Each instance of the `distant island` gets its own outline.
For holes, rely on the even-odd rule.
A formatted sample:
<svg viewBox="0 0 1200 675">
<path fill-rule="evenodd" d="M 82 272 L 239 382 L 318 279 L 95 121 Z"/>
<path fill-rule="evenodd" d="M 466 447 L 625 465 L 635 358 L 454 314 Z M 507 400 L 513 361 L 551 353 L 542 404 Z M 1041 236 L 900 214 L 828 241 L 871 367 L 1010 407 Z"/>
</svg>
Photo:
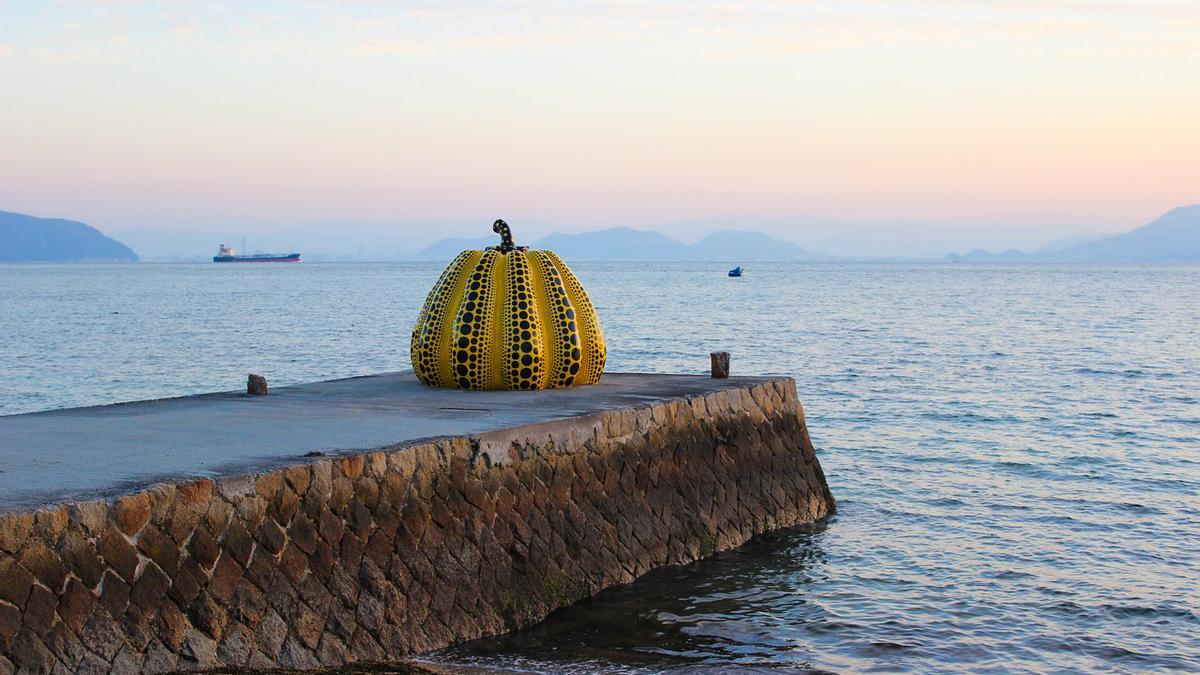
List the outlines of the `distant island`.
<svg viewBox="0 0 1200 675">
<path fill-rule="evenodd" d="M 808 251 L 792 243 L 776 239 L 758 232 L 725 230 L 713 232 L 694 244 L 689 245 L 652 230 L 641 230 L 625 227 L 618 227 L 577 234 L 553 233 L 530 244 L 533 248 L 553 250 L 567 260 L 580 261 L 819 261 L 829 257 Z M 474 239 L 443 239 L 412 256 L 418 260 L 448 260 L 464 249 L 477 249 L 497 244 L 495 237 Z"/>
<path fill-rule="evenodd" d="M 1012 263 L 1033 262 L 1058 263 L 1163 263 L 1200 261 L 1200 204 L 1174 209 L 1148 224 L 1123 234 L 1086 238 L 1076 241 L 1056 242 L 1030 253 L 1012 249 L 998 253 L 977 249 L 964 255 L 950 254 L 944 259 L 951 262 L 974 263 Z"/>
<path fill-rule="evenodd" d="M 554 250 L 568 261 L 650 262 L 692 262 L 715 261 L 743 264 L 757 262 L 932 262 L 1000 264 L 1013 263 L 1092 263 L 1127 264 L 1200 262 L 1200 204 L 1176 208 L 1145 225 L 1121 234 L 1080 236 L 1053 241 L 1029 252 L 1013 249 L 997 252 L 977 249 L 964 254 L 952 253 L 941 258 L 844 256 L 825 255 L 757 231 L 725 229 L 713 231 L 691 245 L 654 230 L 617 227 L 581 233 L 553 233 L 534 241 L 517 241 L 535 248 Z M 129 247 L 78 221 L 41 218 L 0 210 L 0 262 L 136 261 L 140 258 Z M 374 253 L 374 260 L 447 261 L 465 249 L 480 249 L 497 244 L 495 236 L 443 239 L 415 253 L 396 246 L 385 254 Z M 156 232 L 161 241 L 178 241 L 182 251 L 194 250 L 211 232 Z M 208 253 L 192 253 L 167 256 L 151 254 L 150 259 L 180 262 L 211 261 Z M 357 255 L 322 255 L 318 247 L 306 260 L 351 261 L 362 258 L 362 244 Z M 291 231 L 285 244 L 293 250 L 293 239 L 305 236 Z M 420 221 L 405 221 L 408 227 L 416 227 Z M 139 247 L 150 246 L 143 235 Z M 280 241 L 278 233 L 270 234 Z"/>
<path fill-rule="evenodd" d="M 0 211 L 0 262 L 136 262 L 139 258 L 129 247 L 105 235 L 96 229 L 83 223 L 62 219 L 41 218 L 12 212 Z"/>
</svg>

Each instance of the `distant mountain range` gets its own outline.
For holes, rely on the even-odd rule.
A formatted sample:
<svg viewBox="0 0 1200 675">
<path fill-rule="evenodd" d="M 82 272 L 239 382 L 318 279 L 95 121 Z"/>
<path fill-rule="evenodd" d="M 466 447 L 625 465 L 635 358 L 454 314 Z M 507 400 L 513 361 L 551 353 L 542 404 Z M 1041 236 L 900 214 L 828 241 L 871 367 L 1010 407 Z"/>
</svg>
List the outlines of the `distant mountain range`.
<svg viewBox="0 0 1200 675">
<path fill-rule="evenodd" d="M 1080 246 L 1084 244 L 1112 237 L 1117 235 L 1111 233 L 1106 234 L 1083 236 L 1076 236 L 1052 241 L 1036 249 L 1033 253 L 1042 253 L 1057 252 Z"/>
<path fill-rule="evenodd" d="M 481 250 L 489 246 L 498 245 L 499 239 L 495 236 L 479 238 L 448 238 L 440 240 L 417 253 L 412 257 L 417 260 L 434 261 L 447 261 L 452 259 L 462 251 L 472 249 Z"/>
<path fill-rule="evenodd" d="M 94 228 L 79 222 L 61 219 L 47 219 L 16 213 L 0 211 L 0 262 L 34 262 L 137 261 L 138 257 L 129 247 L 103 234 Z"/>
<path fill-rule="evenodd" d="M 1069 240 L 1048 245 L 1029 254 L 1013 249 L 997 253 L 977 249 L 964 255 L 950 254 L 945 259 L 952 262 L 979 263 L 1058 262 L 1123 263 L 1163 263 L 1200 261 L 1200 204 L 1174 209 L 1148 224 L 1123 234 L 1086 238 L 1073 242 Z"/>
<path fill-rule="evenodd" d="M 533 242 L 516 242 L 536 248 L 553 250 L 569 261 L 722 261 L 738 263 L 769 261 L 877 260 L 914 261 L 918 259 L 847 258 L 826 256 L 756 231 L 718 230 L 689 245 L 656 231 L 618 227 L 576 234 L 554 233 Z M 941 260 L 959 263 L 1023 263 L 1027 262 L 1134 263 L 1200 262 L 1200 204 L 1176 208 L 1148 224 L 1123 234 L 1071 238 L 1055 241 L 1030 252 L 1011 249 L 996 253 L 978 249 L 965 254 L 949 254 Z M 0 211 L 0 262 L 103 261 L 136 261 L 139 257 L 129 247 L 83 223 L 60 219 L 50 219 Z M 401 250 L 378 259 L 447 261 L 465 249 L 480 249 L 498 244 L 498 237 L 443 239 L 411 256 Z M 322 259 L 321 254 L 304 251 L 309 259 Z M 196 260 L 208 260 L 206 254 Z"/>
<path fill-rule="evenodd" d="M 722 231 L 713 232 L 694 244 L 685 244 L 655 231 L 618 227 L 579 234 L 554 233 L 530 244 L 531 248 L 552 250 L 567 260 L 576 261 L 701 261 L 708 260 L 739 261 L 804 261 L 825 260 L 826 256 L 810 252 L 794 244 L 756 232 Z M 464 249 L 477 249 L 498 244 L 496 237 L 475 239 L 444 239 L 416 254 L 414 258 L 420 260 L 448 260 Z"/>
</svg>

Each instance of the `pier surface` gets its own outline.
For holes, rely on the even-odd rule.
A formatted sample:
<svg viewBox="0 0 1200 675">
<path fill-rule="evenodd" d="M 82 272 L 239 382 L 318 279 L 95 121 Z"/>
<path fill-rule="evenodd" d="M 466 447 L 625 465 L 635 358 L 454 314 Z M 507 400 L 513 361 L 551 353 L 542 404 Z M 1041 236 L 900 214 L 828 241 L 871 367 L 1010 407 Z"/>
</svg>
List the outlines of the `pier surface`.
<svg viewBox="0 0 1200 675">
<path fill-rule="evenodd" d="M 6 416 L 0 416 L 0 510 L 116 495 L 159 482 L 197 477 L 218 478 L 312 461 L 308 453 L 332 455 L 361 452 L 437 437 L 469 435 L 738 388 L 769 380 L 744 376 L 720 380 L 699 376 L 610 373 L 598 385 L 536 392 L 472 392 L 424 387 L 408 371 L 275 388 L 266 396 L 254 397 L 238 391 Z"/>
<path fill-rule="evenodd" d="M 407 372 L 271 389 L 269 396 L 226 393 L 0 417 L 0 675 L 30 672 L 162 673 L 199 670 L 307 670 L 388 661 L 537 623 L 553 611 L 666 565 L 687 563 L 736 546 L 767 530 L 817 522 L 836 508 L 808 433 L 793 379 L 776 377 L 713 379 L 697 376 L 607 374 L 599 385 L 541 392 L 467 392 L 424 388 Z"/>
</svg>

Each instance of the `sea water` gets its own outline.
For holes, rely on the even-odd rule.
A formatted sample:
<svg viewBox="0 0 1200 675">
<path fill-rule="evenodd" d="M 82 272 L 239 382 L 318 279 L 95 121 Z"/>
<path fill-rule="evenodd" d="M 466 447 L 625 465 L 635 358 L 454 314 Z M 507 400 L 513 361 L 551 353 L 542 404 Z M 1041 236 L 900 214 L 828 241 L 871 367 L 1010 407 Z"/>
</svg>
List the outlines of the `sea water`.
<svg viewBox="0 0 1200 675">
<path fill-rule="evenodd" d="M 435 660 L 528 672 L 724 672 L 732 669 L 866 671 L 1200 671 L 1200 267 L 994 266 L 827 264 L 748 264 L 740 280 L 724 276 L 729 264 L 574 264 L 597 306 L 609 344 L 609 370 L 706 373 L 710 350 L 731 351 L 733 373 L 795 376 L 813 437 L 840 510 L 820 527 L 779 532 L 697 563 L 663 570 L 557 613 L 539 627 L 442 651 Z M 441 264 L 297 264 L 287 265 L 0 265 L 0 415 L 241 388 L 249 371 L 264 374 L 273 386 L 407 368 L 408 332 Z"/>
</svg>

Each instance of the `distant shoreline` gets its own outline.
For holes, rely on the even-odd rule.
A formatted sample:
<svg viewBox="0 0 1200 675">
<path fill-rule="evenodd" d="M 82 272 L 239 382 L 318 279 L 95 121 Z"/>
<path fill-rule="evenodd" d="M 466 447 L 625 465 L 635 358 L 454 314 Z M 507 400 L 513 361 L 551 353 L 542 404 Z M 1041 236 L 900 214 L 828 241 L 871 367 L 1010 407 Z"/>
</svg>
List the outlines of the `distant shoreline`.
<svg viewBox="0 0 1200 675">
<path fill-rule="evenodd" d="M 635 265 L 656 264 L 696 266 L 701 265 L 733 265 L 752 266 L 756 265 L 821 266 L 850 265 L 909 265 L 977 268 L 1025 267 L 1037 268 L 1058 267 L 1130 268 L 1145 267 L 1189 267 L 1200 266 L 1200 260 L 1128 262 L 1084 261 L 1050 261 L 1032 260 L 1010 261 L 973 261 L 937 259 L 854 259 L 802 260 L 749 260 L 732 258 L 721 260 L 615 260 L 591 259 L 567 260 L 571 265 Z M 164 265 L 215 266 L 210 260 L 166 260 L 145 259 L 137 261 L 117 260 L 41 261 L 0 261 L 0 266 L 17 267 L 86 266 L 160 266 Z M 396 258 L 373 260 L 304 260 L 303 266 L 325 265 L 394 264 L 439 266 L 446 264 L 450 260 L 421 260 Z M 223 268 L 235 267 L 244 269 L 245 265 L 222 265 Z"/>
</svg>

